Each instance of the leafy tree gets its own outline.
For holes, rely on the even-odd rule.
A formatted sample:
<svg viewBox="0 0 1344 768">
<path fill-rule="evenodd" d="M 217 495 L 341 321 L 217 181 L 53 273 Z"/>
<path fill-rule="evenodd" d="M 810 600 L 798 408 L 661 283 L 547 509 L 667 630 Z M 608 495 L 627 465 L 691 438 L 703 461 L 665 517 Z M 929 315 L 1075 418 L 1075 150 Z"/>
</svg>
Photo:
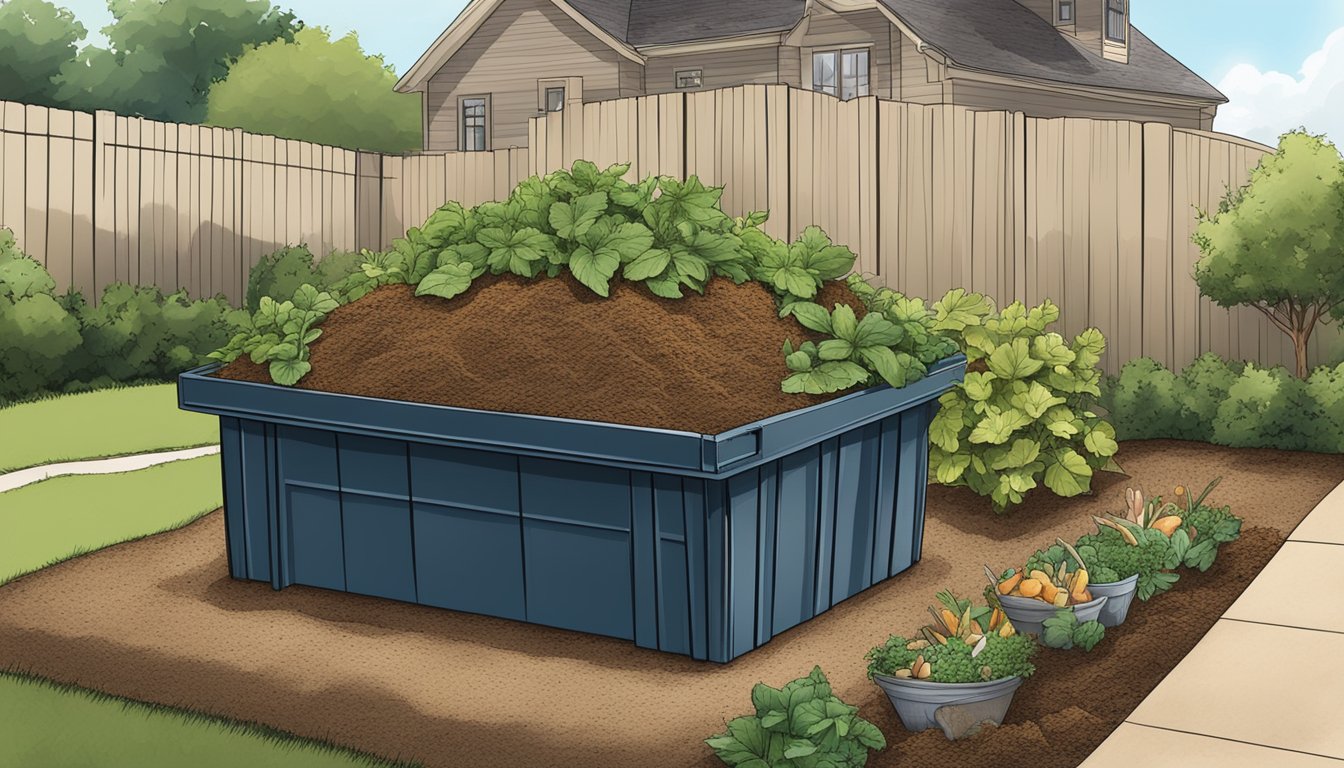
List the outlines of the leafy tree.
<svg viewBox="0 0 1344 768">
<path fill-rule="evenodd" d="M 103 29 L 109 40 L 109 49 L 88 47 L 62 69 L 58 98 L 71 107 L 84 110 L 106 109 L 165 121 L 199 123 L 205 118 L 208 93 L 213 83 L 227 75 L 229 65 L 248 49 L 278 39 L 289 40 L 302 25 L 291 12 L 280 12 L 267 0 L 107 0 L 114 22 Z"/>
<path fill-rule="evenodd" d="M 0 99 L 51 106 L 60 104 L 55 97 L 56 87 L 53 80 L 60 72 L 62 66 L 75 58 L 78 43 L 86 36 L 86 30 L 68 9 L 60 8 L 45 0 L 10 0 L 0 4 L 0 61 Z"/>
<path fill-rule="evenodd" d="M 1204 253 L 1194 272 L 1201 291 L 1220 306 L 1249 305 L 1266 315 L 1274 325 L 1292 338 L 1296 356 L 1296 374 L 1300 379 L 1308 374 L 1307 347 L 1316 324 L 1344 316 L 1344 161 L 1335 146 L 1323 138 L 1298 129 L 1281 137 L 1278 151 L 1262 161 L 1246 187 L 1230 192 L 1213 215 L 1200 213 L 1200 223 L 1192 239 Z"/>
<path fill-rule="evenodd" d="M 380 56 L 365 55 L 354 32 L 333 41 L 325 28 L 306 28 L 295 35 L 292 42 L 274 41 L 245 53 L 230 69 L 227 78 L 211 89 L 207 121 L 211 124 L 344 147 L 396 152 L 420 148 L 421 141 L 420 102 L 418 97 L 393 91 L 397 76 Z"/>
</svg>

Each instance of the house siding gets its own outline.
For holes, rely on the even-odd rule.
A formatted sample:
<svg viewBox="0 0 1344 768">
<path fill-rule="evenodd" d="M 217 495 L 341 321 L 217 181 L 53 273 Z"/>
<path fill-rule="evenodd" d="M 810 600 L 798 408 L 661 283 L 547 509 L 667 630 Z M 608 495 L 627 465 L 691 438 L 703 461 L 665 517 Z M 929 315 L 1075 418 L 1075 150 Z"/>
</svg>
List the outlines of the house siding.
<svg viewBox="0 0 1344 768">
<path fill-rule="evenodd" d="M 749 84 L 771 84 L 780 82 L 779 45 L 766 45 L 758 47 L 654 57 L 649 58 L 645 67 L 645 86 L 649 94 L 677 91 L 674 72 L 687 69 L 701 69 L 703 90 Z"/>
<path fill-rule="evenodd" d="M 930 59 L 919 51 L 914 43 L 902 36 L 900 47 L 900 64 L 899 68 L 900 86 L 900 99 L 908 102 L 924 104 L 936 104 L 944 102 L 943 84 L 929 77 Z"/>
<path fill-rule="evenodd" d="M 538 113 L 537 80 L 564 77 L 582 77 L 584 102 L 638 95 L 638 74 L 622 66 L 627 60 L 588 32 L 547 0 L 506 0 L 427 84 L 426 104 L 428 120 L 427 150 L 458 150 L 458 99 L 464 96 L 489 94 L 491 98 L 490 149 L 528 144 L 528 119 Z M 629 62 L 636 71 L 640 66 Z"/>
<path fill-rule="evenodd" d="M 1177 128 L 1199 129 L 1206 125 L 1203 109 L 1196 106 L 1185 107 L 1173 105 L 1093 98 L 1073 94 L 1013 86 L 952 79 L 952 103 L 978 109 L 1020 111 L 1031 117 L 1086 117 L 1105 119 L 1166 122 Z"/>
</svg>

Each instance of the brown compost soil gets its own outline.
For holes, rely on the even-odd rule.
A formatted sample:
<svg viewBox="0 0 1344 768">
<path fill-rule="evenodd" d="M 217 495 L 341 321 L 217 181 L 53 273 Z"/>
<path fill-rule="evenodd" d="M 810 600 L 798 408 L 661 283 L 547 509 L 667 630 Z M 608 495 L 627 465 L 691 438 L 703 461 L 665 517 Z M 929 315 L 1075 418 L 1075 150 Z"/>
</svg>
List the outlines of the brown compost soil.
<svg viewBox="0 0 1344 768">
<path fill-rule="evenodd" d="M 962 489 L 929 488 L 923 560 L 916 567 L 843 603 L 729 664 L 719 665 L 637 648 L 631 642 L 299 586 L 274 593 L 267 584 L 234 581 L 227 576 L 222 515 L 217 513 L 178 531 L 120 545 L 52 567 L 0 587 L 0 669 L 17 670 L 114 694 L 257 722 L 381 755 L 452 768 L 720 766 L 702 740 L 722 730 L 725 721 L 750 711 L 750 688 L 759 680 L 778 686 L 820 664 L 839 695 L 880 727 L 891 745 L 868 762 L 871 767 L 1077 766 L 1183 657 L 1271 558 L 1293 527 L 1344 477 L 1344 457 L 1228 448 L 1170 441 L 1123 443 L 1119 459 L 1131 477 L 1100 475 L 1093 496 L 1067 500 L 1038 494 L 1012 516 L 992 516 L 985 502 Z M 979 593 L 985 563 L 1001 568 L 1020 561 L 1038 544 L 1087 530 L 1087 515 L 1118 509 L 1126 484 L 1158 493 L 1180 484 L 1199 488 L 1215 475 L 1224 477 L 1210 501 L 1230 504 L 1246 521 L 1242 539 L 1225 546 L 1208 574 L 1185 574 L 1172 592 L 1133 607 L 1128 620 L 1091 653 L 1042 651 L 1037 674 L 1021 686 L 1004 725 L 952 744 L 936 730 L 912 735 L 901 727 L 884 696 L 865 676 L 864 652 L 894 632 L 905 633 L 922 623 L 937 589 Z"/>
<path fill-rule="evenodd" d="M 815 336 L 791 318 L 780 318 L 771 292 L 760 283 L 713 279 L 702 296 L 692 292 L 677 301 L 656 297 L 641 285 L 615 280 L 606 300 L 570 277 L 530 280 L 509 275 L 477 279 L 466 293 L 447 301 L 433 297 L 415 297 L 412 285 L 386 286 L 332 312 L 322 325 L 323 334 L 311 347 L 312 371 L 297 384 L 298 388 L 372 397 L 713 434 L 835 397 L 781 393 L 780 382 L 789 375 L 781 349 L 786 338 L 796 344 Z M 270 383 L 267 369 L 242 357 L 217 373 L 222 378 Z M 843 282 L 831 281 L 817 299 L 829 308 L 836 302 L 861 305 Z"/>
</svg>

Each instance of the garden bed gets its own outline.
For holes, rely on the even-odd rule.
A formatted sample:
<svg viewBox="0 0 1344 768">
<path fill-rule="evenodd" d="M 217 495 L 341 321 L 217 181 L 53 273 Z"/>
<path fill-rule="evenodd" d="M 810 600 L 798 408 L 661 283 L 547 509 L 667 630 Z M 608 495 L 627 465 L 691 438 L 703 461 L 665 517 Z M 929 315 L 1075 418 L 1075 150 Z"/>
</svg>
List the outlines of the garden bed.
<svg viewBox="0 0 1344 768">
<path fill-rule="evenodd" d="M 869 761 L 873 766 L 1077 765 L 1181 658 L 1254 577 L 1292 529 L 1344 475 L 1344 458 L 1157 441 L 1125 444 L 1119 458 L 1132 477 L 1100 475 L 1092 498 L 1031 497 L 1017 513 L 1001 518 L 988 514 L 986 502 L 963 489 L 929 488 L 923 560 L 917 566 L 779 637 L 751 655 L 720 666 L 637 648 L 618 640 L 300 587 L 276 594 L 265 584 L 232 581 L 227 575 L 221 514 L 179 531 L 112 548 L 32 575 L 0 589 L 0 665 L 131 697 L 258 721 L 303 735 L 435 765 L 459 766 L 465 754 L 477 765 L 718 766 L 702 740 L 722 730 L 723 722 L 742 713 L 747 692 L 758 680 L 780 685 L 821 664 L 839 696 L 880 727 L 892 746 Z M 1247 522 L 1242 538 L 1224 548 L 1209 573 L 1184 575 L 1179 588 L 1140 607 L 1092 653 L 1041 651 L 1038 673 L 1021 687 L 1003 727 L 954 745 L 936 731 L 912 736 L 899 727 L 883 694 L 865 676 L 864 652 L 890 634 L 923 622 L 931 590 L 946 588 L 973 595 L 985 584 L 980 563 L 1006 563 L 1055 535 L 1074 536 L 1087 527 L 1085 514 L 1118 510 L 1127 483 L 1153 489 L 1196 484 L 1220 474 L 1224 479 L 1211 500 L 1231 505 Z"/>
</svg>

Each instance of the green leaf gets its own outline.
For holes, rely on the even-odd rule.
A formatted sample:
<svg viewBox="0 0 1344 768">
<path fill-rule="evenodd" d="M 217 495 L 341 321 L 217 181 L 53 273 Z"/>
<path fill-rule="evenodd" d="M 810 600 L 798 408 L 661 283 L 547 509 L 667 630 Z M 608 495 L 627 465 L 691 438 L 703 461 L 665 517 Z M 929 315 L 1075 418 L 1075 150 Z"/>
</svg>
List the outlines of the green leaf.
<svg viewBox="0 0 1344 768">
<path fill-rule="evenodd" d="M 826 394 L 844 390 L 867 381 L 870 374 L 859 365 L 848 361 L 825 362 L 810 371 L 792 374 L 780 385 L 783 392 L 791 394 L 805 393 L 810 394 Z"/>
<path fill-rule="evenodd" d="M 1032 381 L 1025 392 L 1012 398 L 1012 403 L 1014 407 L 1022 411 L 1034 421 L 1042 417 L 1050 408 L 1066 403 L 1065 398 L 1056 396 L 1047 388 L 1036 381 Z"/>
<path fill-rule="evenodd" d="M 1184 557 L 1184 566 L 1190 568 L 1195 568 L 1202 572 L 1207 571 L 1212 565 L 1216 558 L 1217 552 L 1217 543 L 1212 539 L 1203 539 L 1189 548 Z"/>
<path fill-rule="evenodd" d="M 473 267 L 468 263 L 445 265 L 426 275 L 420 282 L 414 294 L 418 296 L 431 295 L 446 299 L 452 298 L 463 293 L 469 289 L 472 281 Z"/>
<path fill-rule="evenodd" d="M 900 343 L 905 337 L 905 331 L 899 326 L 876 313 L 869 313 L 860 321 L 856 331 L 854 344 L 858 347 L 880 346 L 891 347 Z"/>
<path fill-rule="evenodd" d="M 971 456 L 964 454 L 953 454 L 948 455 L 940 461 L 935 463 L 935 475 L 939 483 L 946 485 L 951 485 L 961 478 L 965 471 L 971 465 Z"/>
<path fill-rule="evenodd" d="M 939 410 L 930 423 L 930 438 L 932 443 L 948 453 L 957 453 L 959 446 L 959 438 L 962 427 L 963 409 L 959 407 L 949 407 L 945 406 Z"/>
<path fill-rule="evenodd" d="M 1068 609 L 1061 609 L 1056 611 L 1054 615 L 1044 620 L 1040 640 L 1047 647 L 1059 649 L 1070 649 L 1073 644 L 1074 629 L 1077 623 L 1077 618 L 1073 611 Z"/>
<path fill-rule="evenodd" d="M 629 280 L 638 281 L 646 280 L 661 274 L 666 270 L 671 261 L 670 255 L 665 250 L 657 249 L 650 249 L 626 264 L 623 271 L 624 277 Z"/>
<path fill-rule="evenodd" d="M 672 299 L 679 299 L 683 297 L 680 287 L 680 282 L 678 277 L 667 274 L 646 279 L 644 283 L 652 293 L 660 297 Z"/>
<path fill-rule="evenodd" d="M 620 265 L 619 257 L 612 251 L 603 250 L 595 253 L 580 245 L 571 255 L 569 263 L 570 271 L 579 281 L 599 295 L 605 297 L 609 296 L 609 282 Z"/>
<path fill-rule="evenodd" d="M 993 383 L 997 378 L 994 373 L 984 372 L 972 372 L 965 375 L 963 383 L 963 388 L 969 398 L 975 401 L 987 401 L 994 393 Z"/>
<path fill-rule="evenodd" d="M 1084 440 L 1084 447 L 1095 456 L 1102 457 L 1114 456 L 1118 451 L 1118 445 L 1114 428 L 1109 423 L 1102 421 L 1093 426 L 1086 434 Z"/>
<path fill-rule="evenodd" d="M 858 321 L 855 313 L 851 307 L 842 304 L 836 306 L 831 315 L 832 334 L 837 338 L 852 342 L 857 340 Z"/>
<path fill-rule="evenodd" d="M 818 288 L 815 278 L 802 267 L 784 267 L 775 272 L 771 282 L 778 291 L 785 292 L 800 298 L 811 298 L 816 295 Z"/>
<path fill-rule="evenodd" d="M 813 362 L 810 356 L 800 350 L 786 355 L 786 365 L 791 371 L 798 372 L 806 372 L 811 370 L 813 366 Z"/>
<path fill-rule="evenodd" d="M 788 743 L 784 752 L 784 757 L 790 759 L 794 759 L 814 754 L 817 750 L 817 746 L 811 742 L 805 739 L 794 739 Z"/>
<path fill-rule="evenodd" d="M 1006 411 L 994 411 L 983 417 L 972 431 L 969 437 L 970 443 L 999 445 L 1007 441 L 1013 432 L 1031 423 L 1031 419 L 1013 408 Z"/>
<path fill-rule="evenodd" d="M 294 359 L 278 359 L 270 361 L 269 372 L 273 381 L 284 386 L 292 386 L 296 383 L 311 370 L 311 364 L 306 361 Z"/>
<path fill-rule="evenodd" d="M 557 202 L 550 207 L 549 221 L 559 237 L 573 241 L 585 234 L 588 230 L 606 210 L 608 200 L 606 192 L 594 192 L 574 199 L 572 203 Z"/>
<path fill-rule="evenodd" d="M 1046 486 L 1058 495 L 1064 497 L 1073 497 L 1086 492 L 1090 486 L 1092 470 L 1083 457 L 1070 448 L 1057 452 L 1047 461 L 1044 480 Z"/>
<path fill-rule="evenodd" d="M 963 332 L 969 327 L 979 326 L 982 320 L 992 312 L 992 306 L 984 294 L 968 293 L 963 289 L 953 289 L 933 305 L 936 320 L 933 330 Z"/>
<path fill-rule="evenodd" d="M 1073 644 L 1085 651 L 1091 651 L 1105 636 L 1105 627 L 1098 620 L 1091 620 L 1080 624 L 1073 631 L 1072 640 Z"/>
<path fill-rule="evenodd" d="M 818 355 L 821 360 L 831 361 L 844 360 L 848 359 L 855 351 L 853 346 L 847 341 L 839 339 L 829 339 L 821 342 L 818 346 Z"/>
<path fill-rule="evenodd" d="M 989 368 L 998 378 L 1010 380 L 1027 378 L 1041 369 L 1044 364 L 1030 356 L 1028 341 L 1023 338 L 1018 338 L 1007 344 L 999 346 L 990 354 L 988 361 Z"/>
<path fill-rule="evenodd" d="M 904 387 L 913 379 L 922 377 L 925 372 L 922 363 L 903 352 L 897 353 L 884 346 L 868 346 L 860 349 L 859 354 L 878 375 L 891 386 L 895 388 Z"/>
<path fill-rule="evenodd" d="M 1051 367 L 1071 364 L 1075 359 L 1075 355 L 1068 347 L 1061 336 L 1055 333 L 1049 333 L 1033 339 L 1031 344 L 1032 356 L 1046 365 Z"/>
<path fill-rule="evenodd" d="M 1017 469 L 1026 467 L 1035 462 L 1040 454 L 1041 448 L 1040 444 L 1033 440 L 1022 438 L 1014 441 L 1011 448 L 1002 454 L 1000 458 L 990 464 L 991 468 L 996 470 Z"/>
<path fill-rule="evenodd" d="M 794 316 L 803 326 L 811 330 L 821 333 L 832 334 L 832 317 L 829 312 L 819 305 L 809 302 L 798 302 L 788 306 L 788 312 Z"/>
</svg>

